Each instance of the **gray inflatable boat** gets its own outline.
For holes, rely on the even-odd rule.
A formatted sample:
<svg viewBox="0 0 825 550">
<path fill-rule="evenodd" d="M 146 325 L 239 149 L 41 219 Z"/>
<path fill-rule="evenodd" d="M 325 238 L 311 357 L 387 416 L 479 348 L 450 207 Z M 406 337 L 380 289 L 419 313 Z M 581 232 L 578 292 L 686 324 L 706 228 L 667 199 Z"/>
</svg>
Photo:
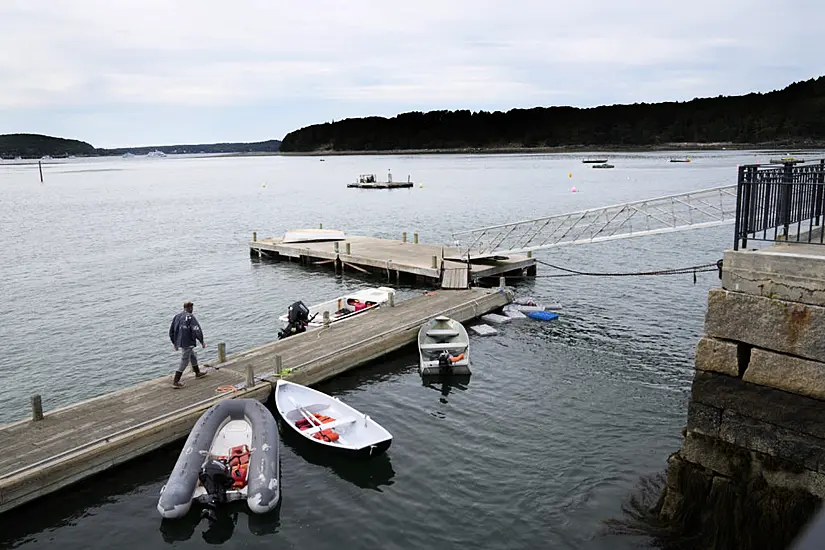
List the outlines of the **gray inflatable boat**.
<svg viewBox="0 0 825 550">
<path fill-rule="evenodd" d="M 202 415 L 191 431 L 167 482 L 162 488 L 157 508 L 163 518 L 180 518 L 188 512 L 193 501 L 202 502 L 212 509 L 226 502 L 245 499 L 251 512 L 261 514 L 276 508 L 280 498 L 279 477 L 279 436 L 276 421 L 264 405 L 253 399 L 227 399 L 213 406 Z"/>
</svg>

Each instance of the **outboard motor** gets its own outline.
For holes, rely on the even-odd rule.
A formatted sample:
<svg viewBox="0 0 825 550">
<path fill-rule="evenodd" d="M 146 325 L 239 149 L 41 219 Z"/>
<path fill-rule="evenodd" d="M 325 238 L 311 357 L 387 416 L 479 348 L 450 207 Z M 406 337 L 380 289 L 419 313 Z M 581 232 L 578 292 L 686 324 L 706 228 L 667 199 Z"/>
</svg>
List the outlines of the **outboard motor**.
<svg viewBox="0 0 825 550">
<path fill-rule="evenodd" d="M 451 356 L 448 351 L 445 350 L 440 353 L 438 357 L 439 369 L 442 372 L 446 372 L 450 370 L 452 366 Z"/>
<path fill-rule="evenodd" d="M 292 335 L 307 331 L 306 328 L 309 322 L 309 308 L 301 301 L 297 301 L 288 307 L 288 317 L 287 326 L 278 333 L 278 338 L 282 339 Z"/>
<path fill-rule="evenodd" d="M 208 517 L 214 521 L 217 517 L 215 512 L 218 506 L 227 502 L 226 491 L 232 487 L 234 483 L 228 467 L 223 461 L 216 459 L 210 459 L 203 465 L 199 474 L 199 480 L 203 485 L 207 492 L 206 503 L 206 508 L 202 515 Z"/>
</svg>

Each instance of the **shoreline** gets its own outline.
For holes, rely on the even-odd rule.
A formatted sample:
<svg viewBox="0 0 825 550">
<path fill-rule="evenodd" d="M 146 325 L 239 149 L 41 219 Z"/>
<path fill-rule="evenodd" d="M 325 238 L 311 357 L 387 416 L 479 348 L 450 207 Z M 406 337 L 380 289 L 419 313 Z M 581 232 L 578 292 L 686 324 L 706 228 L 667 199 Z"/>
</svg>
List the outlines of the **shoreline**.
<svg viewBox="0 0 825 550">
<path fill-rule="evenodd" d="M 340 156 L 363 155 L 417 155 L 436 154 L 440 155 L 459 154 L 532 154 L 563 153 L 631 153 L 660 151 L 665 152 L 740 150 L 756 150 L 768 152 L 785 153 L 795 151 L 816 150 L 825 149 L 825 143 L 786 144 L 768 143 L 754 143 L 750 144 L 719 142 L 713 143 L 673 143 L 657 145 L 633 146 L 618 146 L 614 145 L 598 147 L 592 146 L 525 147 L 486 147 L 380 150 L 363 151 L 359 150 L 321 150 L 294 152 L 280 152 L 270 154 L 285 156 Z M 240 155 L 254 155 L 262 153 L 240 153 Z"/>
</svg>

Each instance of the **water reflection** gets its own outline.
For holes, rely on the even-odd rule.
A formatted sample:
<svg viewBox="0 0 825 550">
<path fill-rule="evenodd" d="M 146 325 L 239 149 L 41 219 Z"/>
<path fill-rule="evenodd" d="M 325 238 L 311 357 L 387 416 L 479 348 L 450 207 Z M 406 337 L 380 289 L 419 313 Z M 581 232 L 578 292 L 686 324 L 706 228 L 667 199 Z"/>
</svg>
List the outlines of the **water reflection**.
<svg viewBox="0 0 825 550">
<path fill-rule="evenodd" d="M 370 489 L 381 492 L 381 486 L 392 486 L 395 473 L 390 458 L 386 453 L 368 459 L 345 456 L 336 454 L 311 442 L 290 430 L 282 430 L 282 443 L 308 462 L 328 469 L 341 478 L 363 489 Z"/>
<path fill-rule="evenodd" d="M 471 378 L 471 373 L 464 375 L 452 375 L 446 376 L 434 375 L 422 376 L 422 385 L 429 388 L 440 392 L 441 394 L 439 401 L 444 404 L 448 403 L 447 397 L 453 389 L 457 389 L 461 391 L 466 391 Z"/>
<path fill-rule="evenodd" d="M 204 513 L 205 509 L 202 505 L 193 506 L 187 515 L 182 518 L 174 519 L 163 519 L 160 524 L 159 529 L 163 539 L 168 545 L 189 540 L 200 526 L 202 539 L 209 544 L 221 545 L 231 539 L 240 516 L 245 514 L 248 519 L 248 531 L 254 535 L 261 536 L 277 533 L 280 525 L 280 504 L 273 510 L 265 514 L 259 514 L 251 513 L 245 501 L 236 501 L 220 507 L 211 516 Z"/>
</svg>

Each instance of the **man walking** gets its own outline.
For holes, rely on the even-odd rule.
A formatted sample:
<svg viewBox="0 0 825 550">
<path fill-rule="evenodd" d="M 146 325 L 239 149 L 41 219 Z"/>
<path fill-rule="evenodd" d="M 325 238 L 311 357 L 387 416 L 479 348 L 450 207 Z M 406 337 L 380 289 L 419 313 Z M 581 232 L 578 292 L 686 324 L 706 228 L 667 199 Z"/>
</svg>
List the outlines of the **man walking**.
<svg viewBox="0 0 825 550">
<path fill-rule="evenodd" d="M 193 313 L 193 302 L 184 302 L 183 311 L 173 318 L 169 331 L 169 336 L 175 350 L 182 349 L 182 356 L 180 365 L 175 373 L 172 387 L 181 389 L 184 385 L 181 381 L 182 374 L 191 361 L 192 368 L 197 379 L 207 375 L 199 370 L 197 357 L 193 349 L 199 341 L 204 349 L 205 345 L 201 328 Z"/>
</svg>

